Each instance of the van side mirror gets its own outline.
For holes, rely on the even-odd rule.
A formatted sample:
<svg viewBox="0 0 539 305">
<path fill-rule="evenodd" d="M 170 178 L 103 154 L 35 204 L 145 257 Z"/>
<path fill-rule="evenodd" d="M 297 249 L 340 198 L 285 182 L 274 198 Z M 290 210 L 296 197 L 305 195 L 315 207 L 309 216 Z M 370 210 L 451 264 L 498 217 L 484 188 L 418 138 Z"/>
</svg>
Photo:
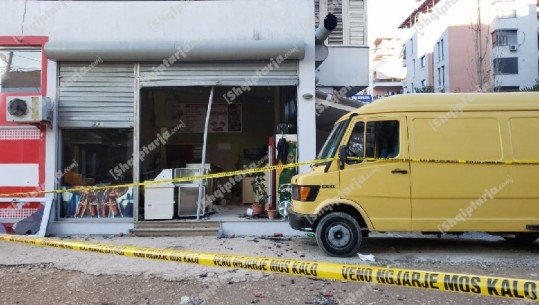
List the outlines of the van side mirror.
<svg viewBox="0 0 539 305">
<path fill-rule="evenodd" d="M 348 162 L 347 148 L 343 145 L 342 144 L 339 148 L 338 156 L 339 158 L 338 163 L 339 161 L 339 166 L 340 170 L 344 169 L 345 163 Z"/>
</svg>

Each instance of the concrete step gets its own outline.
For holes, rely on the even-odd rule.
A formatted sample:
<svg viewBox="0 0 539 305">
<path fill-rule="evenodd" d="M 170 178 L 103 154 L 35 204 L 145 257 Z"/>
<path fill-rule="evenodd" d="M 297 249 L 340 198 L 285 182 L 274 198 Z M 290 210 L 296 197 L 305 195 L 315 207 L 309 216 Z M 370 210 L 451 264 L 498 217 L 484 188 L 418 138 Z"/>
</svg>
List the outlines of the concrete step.
<svg viewBox="0 0 539 305">
<path fill-rule="evenodd" d="M 217 236 L 219 231 L 220 227 L 198 227 L 196 228 L 135 228 L 129 231 L 135 236 L 142 237 L 161 237 L 165 236 L 170 237 L 175 237 L 198 236 Z"/>
<path fill-rule="evenodd" d="M 134 223 L 134 229 L 155 228 L 201 228 L 220 227 L 221 223 L 220 221 L 194 221 L 190 220 L 184 221 L 178 220 L 180 221 L 140 221 Z"/>
</svg>

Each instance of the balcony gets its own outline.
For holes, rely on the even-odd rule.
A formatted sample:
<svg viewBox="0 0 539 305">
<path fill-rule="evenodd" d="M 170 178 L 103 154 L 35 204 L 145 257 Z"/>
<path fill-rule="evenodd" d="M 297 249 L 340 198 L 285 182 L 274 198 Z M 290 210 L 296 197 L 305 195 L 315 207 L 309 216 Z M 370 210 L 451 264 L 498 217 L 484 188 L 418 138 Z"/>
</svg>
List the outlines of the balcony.
<svg viewBox="0 0 539 305">
<path fill-rule="evenodd" d="M 402 89 L 403 83 L 402 81 L 394 81 L 378 80 L 374 80 L 373 83 L 373 88 L 378 88 L 397 87 L 401 87 Z"/>
<path fill-rule="evenodd" d="M 490 31 L 509 29 L 519 29 L 519 25 L 518 18 L 498 18 L 493 20 L 490 26 Z"/>
</svg>

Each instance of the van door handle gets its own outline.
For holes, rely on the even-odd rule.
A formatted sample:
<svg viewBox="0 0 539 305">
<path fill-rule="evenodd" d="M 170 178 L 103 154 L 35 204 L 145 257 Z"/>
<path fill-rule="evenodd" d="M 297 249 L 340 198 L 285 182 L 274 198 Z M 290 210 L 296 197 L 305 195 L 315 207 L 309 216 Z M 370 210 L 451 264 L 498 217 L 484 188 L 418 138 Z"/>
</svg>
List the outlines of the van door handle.
<svg viewBox="0 0 539 305">
<path fill-rule="evenodd" d="M 409 172 L 406 170 L 399 169 L 395 169 L 391 172 L 394 174 L 406 174 Z"/>
</svg>

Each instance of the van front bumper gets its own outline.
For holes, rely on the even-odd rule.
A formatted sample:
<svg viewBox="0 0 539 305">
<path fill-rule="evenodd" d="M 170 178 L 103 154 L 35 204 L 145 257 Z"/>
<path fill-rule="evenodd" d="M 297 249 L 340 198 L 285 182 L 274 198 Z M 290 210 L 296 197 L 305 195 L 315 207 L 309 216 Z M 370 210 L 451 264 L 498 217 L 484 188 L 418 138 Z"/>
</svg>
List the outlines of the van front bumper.
<svg viewBox="0 0 539 305">
<path fill-rule="evenodd" d="M 312 226 L 314 222 L 311 220 L 315 219 L 314 216 L 310 215 L 300 214 L 294 212 L 291 207 L 287 209 L 288 215 L 288 221 L 291 227 L 296 230 L 307 231 L 313 231 L 313 230 Z"/>
</svg>

